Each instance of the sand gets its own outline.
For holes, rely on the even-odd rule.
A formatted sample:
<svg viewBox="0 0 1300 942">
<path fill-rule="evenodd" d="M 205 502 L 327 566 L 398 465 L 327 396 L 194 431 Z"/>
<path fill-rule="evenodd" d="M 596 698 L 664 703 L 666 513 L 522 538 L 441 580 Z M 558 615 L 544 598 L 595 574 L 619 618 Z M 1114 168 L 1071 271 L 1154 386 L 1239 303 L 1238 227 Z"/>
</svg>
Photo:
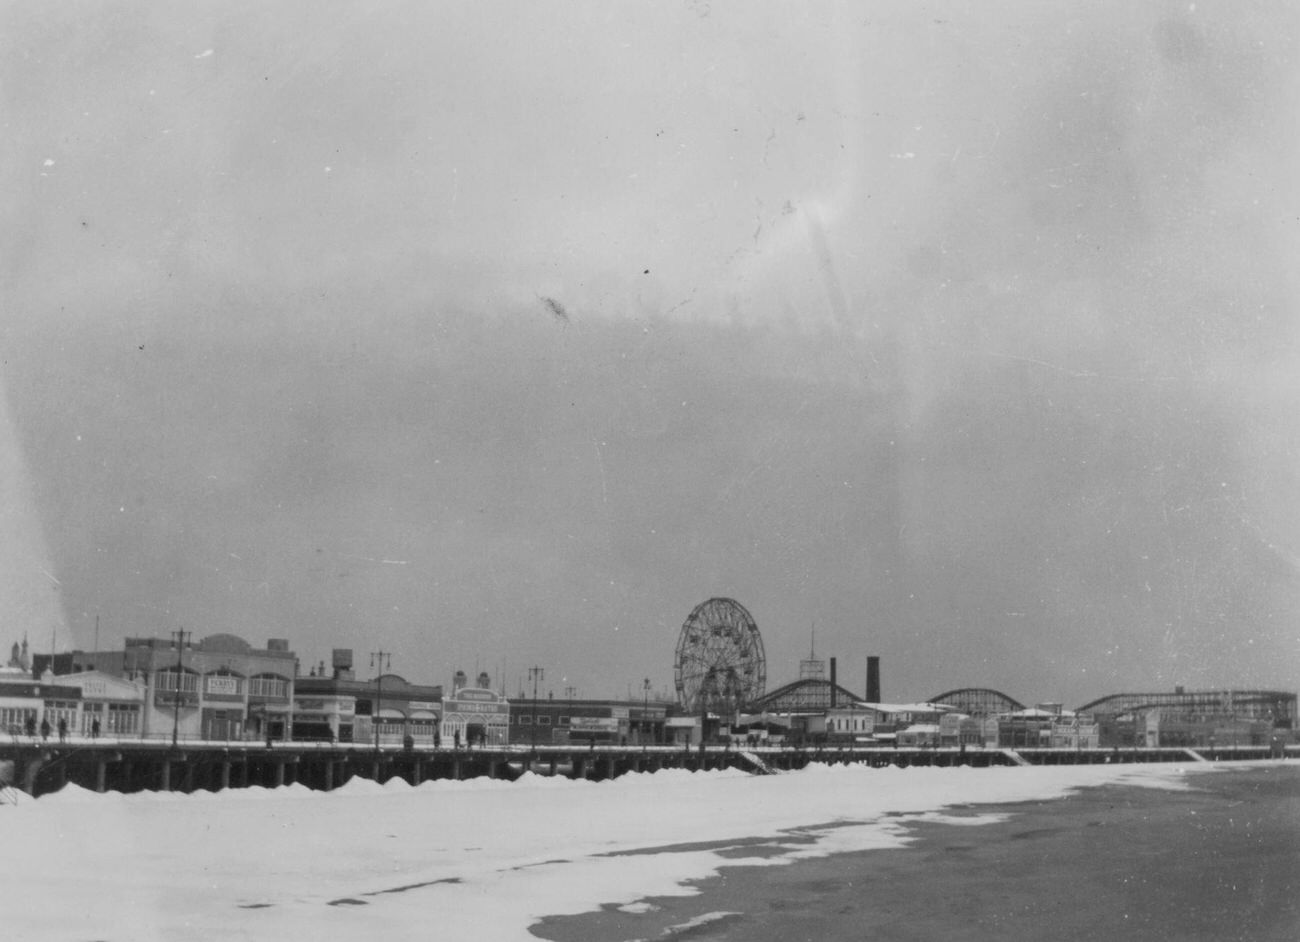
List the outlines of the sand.
<svg viewBox="0 0 1300 942">
<path fill-rule="evenodd" d="M 838 855 L 771 867 L 728 867 L 717 877 L 697 883 L 698 896 L 647 899 L 644 913 L 617 910 L 548 919 L 533 928 L 534 935 L 557 942 L 621 942 L 636 939 L 736 940 L 746 942 L 870 940 L 1166 940 L 1287 940 L 1300 940 L 1300 763 L 1260 763 L 1192 776 L 1189 792 L 1115 786 L 1085 789 L 1067 798 L 1044 802 L 949 809 L 954 816 L 1007 813 L 1006 821 L 978 826 L 918 822 L 907 825 L 915 840 L 909 847 Z"/>
</svg>

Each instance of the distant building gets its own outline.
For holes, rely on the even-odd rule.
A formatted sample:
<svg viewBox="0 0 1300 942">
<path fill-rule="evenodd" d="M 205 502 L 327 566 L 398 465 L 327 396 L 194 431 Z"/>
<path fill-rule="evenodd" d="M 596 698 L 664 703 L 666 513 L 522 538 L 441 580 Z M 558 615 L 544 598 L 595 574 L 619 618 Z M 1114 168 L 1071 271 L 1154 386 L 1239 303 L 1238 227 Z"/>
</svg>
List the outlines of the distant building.
<svg viewBox="0 0 1300 942">
<path fill-rule="evenodd" d="M 255 649 L 245 640 L 233 634 L 217 634 L 178 647 L 174 639 L 127 638 L 124 645 L 123 675 L 146 686 L 142 735 L 147 738 L 177 737 L 209 740 L 266 739 L 281 740 L 289 738 L 296 660 L 286 641 L 272 638 L 264 649 Z"/>
<path fill-rule="evenodd" d="M 176 638 L 127 638 L 119 651 L 75 651 L 32 656 L 32 675 L 56 678 L 59 685 L 78 691 L 75 697 L 55 703 L 47 697 L 46 714 L 67 719 L 71 733 L 91 735 L 97 720 L 103 736 L 221 740 L 288 738 L 296 659 L 284 640 L 272 639 L 263 650 L 232 634 L 216 634 L 177 647 Z"/>
<path fill-rule="evenodd" d="M 7 666 L 10 670 L 16 670 L 27 674 L 31 669 L 28 642 L 25 636 L 21 644 L 15 641 L 12 646 L 11 653 Z"/>
<path fill-rule="evenodd" d="M 78 714 L 69 718 L 69 728 L 85 737 L 99 736 L 118 739 L 139 738 L 143 730 L 143 714 L 147 691 L 144 684 L 97 671 L 85 671 L 59 677 L 59 683 L 77 687 L 80 693 Z"/>
<path fill-rule="evenodd" d="M 293 737 L 302 740 L 324 740 L 386 744 L 402 744 L 408 740 L 424 747 L 437 742 L 444 703 L 442 686 L 413 683 L 395 673 L 380 673 L 368 680 L 358 680 L 355 675 L 351 649 L 336 649 L 333 653 L 333 674 L 327 677 L 324 671 L 295 679 Z"/>
<path fill-rule="evenodd" d="M 13 737 L 39 736 L 43 727 L 47 736 L 56 730 L 59 718 L 66 719 L 71 730 L 78 714 L 82 691 L 77 685 L 56 682 L 51 674 L 38 681 L 20 669 L 0 669 L 0 734 Z"/>
<path fill-rule="evenodd" d="M 1297 693 L 1259 689 L 1232 689 L 1189 691 L 1177 686 L 1173 692 L 1115 694 L 1100 698 L 1080 707 L 1078 711 L 1111 717 L 1158 709 L 1171 715 L 1204 716 L 1227 716 L 1264 721 L 1274 728 L 1295 729 L 1297 716 Z"/>
<path fill-rule="evenodd" d="M 670 732 L 667 726 L 670 704 L 648 700 L 586 699 L 518 698 L 510 702 L 509 721 L 509 742 L 519 744 L 616 744 L 657 745 L 673 742 L 677 732 Z M 698 717 L 680 725 L 687 740 L 691 738 L 691 730 L 698 730 Z"/>
<path fill-rule="evenodd" d="M 940 715 L 938 723 L 939 731 L 939 745 L 946 747 L 982 747 L 984 743 L 981 721 L 971 715 L 955 712 Z"/>
<path fill-rule="evenodd" d="M 765 713 L 782 715 L 823 714 L 835 707 L 844 706 L 859 700 L 856 694 L 844 687 L 822 678 L 812 678 L 806 677 L 787 684 L 759 698 L 744 708 L 747 714 Z"/>
<path fill-rule="evenodd" d="M 997 745 L 1002 748 L 1049 748 L 1052 743 L 1052 731 L 1060 715 L 1052 710 L 1037 708 L 1027 708 L 1006 713 L 997 717 Z"/>
<path fill-rule="evenodd" d="M 490 679 L 486 673 L 480 673 L 475 686 L 468 685 L 464 672 L 457 672 L 451 695 L 444 700 L 440 736 L 444 745 L 504 745 L 510 741 L 511 703 L 501 694 L 490 689 Z"/>
</svg>

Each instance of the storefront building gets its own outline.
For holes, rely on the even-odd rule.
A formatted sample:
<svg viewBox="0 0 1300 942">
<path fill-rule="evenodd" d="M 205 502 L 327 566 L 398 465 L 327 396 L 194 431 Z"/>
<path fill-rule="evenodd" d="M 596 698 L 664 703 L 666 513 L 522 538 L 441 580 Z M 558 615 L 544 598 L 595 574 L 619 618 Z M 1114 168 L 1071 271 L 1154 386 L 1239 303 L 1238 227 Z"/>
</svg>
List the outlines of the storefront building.
<svg viewBox="0 0 1300 942">
<path fill-rule="evenodd" d="M 178 647 L 174 639 L 134 638 L 126 639 L 123 666 L 125 677 L 145 685 L 142 736 L 153 739 L 171 737 L 214 741 L 250 739 L 285 740 L 290 734 L 296 660 L 286 641 L 272 638 L 265 649 L 256 649 L 243 639 L 231 634 L 216 634 Z"/>
<path fill-rule="evenodd" d="M 667 703 L 644 701 L 521 698 L 511 702 L 509 718 L 509 741 L 514 744 L 566 744 L 644 745 L 669 743 L 673 737 L 665 731 L 669 709 Z"/>
<path fill-rule="evenodd" d="M 353 649 L 334 649 L 331 675 L 327 675 L 322 661 L 320 670 L 296 679 L 293 730 L 294 739 L 381 744 L 407 744 L 429 746 L 437 744 L 442 706 L 442 686 L 411 683 L 399 674 L 382 673 L 368 680 L 357 680 L 353 667 Z"/>
<path fill-rule="evenodd" d="M 443 700 L 443 712 L 440 730 L 440 737 L 442 745 L 476 745 L 503 746 L 509 741 L 511 706 L 504 696 L 484 686 L 456 687 L 451 696 Z"/>
</svg>

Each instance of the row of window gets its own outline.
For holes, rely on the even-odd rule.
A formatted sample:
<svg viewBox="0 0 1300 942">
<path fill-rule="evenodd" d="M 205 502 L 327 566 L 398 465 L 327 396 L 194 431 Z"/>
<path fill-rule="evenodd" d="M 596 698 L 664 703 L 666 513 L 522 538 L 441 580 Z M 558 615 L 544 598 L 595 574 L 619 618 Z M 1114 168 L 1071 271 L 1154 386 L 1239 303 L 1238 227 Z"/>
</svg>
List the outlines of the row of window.
<svg viewBox="0 0 1300 942">
<path fill-rule="evenodd" d="M 247 679 L 233 674 L 204 674 L 204 691 L 210 695 L 242 696 L 246 688 L 251 697 L 287 698 L 289 693 L 289 682 L 282 678 L 270 676 L 259 676 Z M 180 691 L 184 693 L 198 693 L 200 675 L 189 672 L 179 672 L 173 668 L 156 672 L 156 689 L 162 691 Z"/>
<path fill-rule="evenodd" d="M 107 703 L 109 704 L 88 702 L 83 705 L 81 728 L 82 735 L 92 735 L 95 731 L 95 720 L 100 722 L 99 730 L 102 735 L 115 736 L 132 735 L 138 733 L 141 727 L 141 712 L 138 704 Z"/>
<path fill-rule="evenodd" d="M 533 716 L 524 714 L 526 715 L 518 715 L 516 718 L 519 725 L 533 725 Z M 547 726 L 552 725 L 552 718 L 547 715 L 538 715 L 536 725 L 541 726 Z M 555 718 L 555 725 L 562 726 L 566 726 L 570 725 L 570 718 L 567 716 L 560 716 Z"/>
<path fill-rule="evenodd" d="M 95 722 L 99 721 L 98 732 L 103 735 L 115 736 L 132 735 L 138 733 L 141 727 L 141 711 L 138 704 L 100 703 L 85 703 L 80 712 L 80 733 L 89 736 L 96 732 Z M 25 731 L 29 718 L 34 724 L 40 716 L 36 707 L 0 707 L 0 729 L 15 732 Z M 78 714 L 76 701 L 44 701 L 44 717 L 53 728 L 57 728 L 60 719 L 66 720 L 70 729 L 76 726 Z"/>
<path fill-rule="evenodd" d="M 23 729 L 29 717 L 35 720 L 38 711 L 33 707 L 0 707 L 0 730 Z"/>
</svg>

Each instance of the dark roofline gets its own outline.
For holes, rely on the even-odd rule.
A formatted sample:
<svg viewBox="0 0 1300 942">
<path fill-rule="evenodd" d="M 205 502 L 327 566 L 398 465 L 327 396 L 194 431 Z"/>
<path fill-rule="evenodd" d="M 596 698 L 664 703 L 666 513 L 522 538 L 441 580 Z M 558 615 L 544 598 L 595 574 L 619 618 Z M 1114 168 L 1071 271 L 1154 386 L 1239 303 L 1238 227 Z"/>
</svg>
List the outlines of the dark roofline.
<svg viewBox="0 0 1300 942">
<path fill-rule="evenodd" d="M 1273 689 L 1251 688 L 1213 688 L 1215 689 L 1177 690 L 1115 693 L 1098 698 L 1082 706 L 1076 708 L 1075 712 L 1088 712 L 1109 701 L 1117 701 L 1125 699 L 1160 701 L 1167 702 L 1175 698 L 1226 698 L 1229 694 L 1234 701 L 1243 700 L 1288 700 L 1296 703 L 1297 693 Z M 1135 706 L 1127 706 L 1124 711 L 1136 708 Z"/>
<path fill-rule="evenodd" d="M 928 698 L 927 702 L 940 703 L 949 697 L 954 697 L 960 694 L 972 694 L 991 695 L 1000 697 L 1012 705 L 1012 709 L 1021 710 L 1026 709 L 1026 705 L 1020 701 L 994 688 L 978 687 L 965 687 L 951 690 L 933 697 Z"/>
<path fill-rule="evenodd" d="M 831 688 L 831 682 L 826 678 L 801 678 L 760 696 L 745 706 L 752 711 L 753 707 L 774 701 L 778 698 L 789 694 L 802 688 L 819 687 Z M 841 685 L 837 683 L 833 686 L 837 693 L 837 698 L 842 696 L 847 701 L 859 701 L 863 699 Z"/>
</svg>

